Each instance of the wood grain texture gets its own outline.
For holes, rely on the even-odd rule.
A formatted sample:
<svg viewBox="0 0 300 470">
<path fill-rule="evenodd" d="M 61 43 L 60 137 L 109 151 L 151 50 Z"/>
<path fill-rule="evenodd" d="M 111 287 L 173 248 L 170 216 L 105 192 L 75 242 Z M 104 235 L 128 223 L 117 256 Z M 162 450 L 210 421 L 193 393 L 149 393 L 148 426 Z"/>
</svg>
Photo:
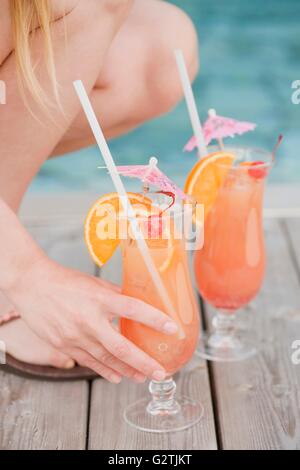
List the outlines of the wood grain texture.
<svg viewBox="0 0 300 470">
<path fill-rule="evenodd" d="M 0 373 L 0 450 L 53 450 L 84 449 L 86 441 L 88 397 L 88 385 L 85 381 L 69 383 L 57 383 L 26 380 L 9 374 Z"/>
<path fill-rule="evenodd" d="M 294 219 L 286 219 L 282 221 L 283 229 L 287 236 L 290 248 L 291 254 L 295 264 L 296 271 L 298 272 L 298 276 L 300 277 L 300 218 L 296 218 Z"/>
<path fill-rule="evenodd" d="M 247 328 L 251 328 L 260 348 L 260 354 L 250 360 L 238 363 L 210 363 L 214 388 L 221 444 L 224 449 L 300 449 L 300 366 L 293 365 L 291 358 L 293 341 L 300 338 L 300 298 L 299 281 L 284 232 L 278 221 L 267 221 L 266 226 L 266 239 L 268 262 L 266 280 L 260 293 L 251 306 L 242 311 L 240 316 L 249 322 Z M 212 307 L 206 306 L 207 319 L 209 322 L 213 312 Z"/>
<path fill-rule="evenodd" d="M 163 450 L 182 449 L 213 449 L 217 447 L 213 408 L 214 408 L 220 443 L 223 449 L 300 449 L 300 365 L 293 365 L 291 359 L 293 341 L 300 339 L 300 220 L 294 219 L 281 222 L 273 220 L 266 221 L 266 241 L 268 257 L 268 267 L 266 279 L 260 294 L 241 314 L 241 320 L 244 328 L 251 329 L 261 348 L 260 354 L 251 360 L 233 364 L 209 364 L 211 384 L 206 363 L 195 358 L 177 377 L 178 392 L 200 400 L 205 408 L 205 415 L 200 423 L 186 431 L 171 434 L 159 435 L 135 431 L 123 421 L 123 412 L 125 406 L 149 393 L 146 386 L 132 384 L 125 380 L 117 387 L 100 379 L 94 381 L 92 387 L 88 445 L 90 449 L 130 450 L 141 449 Z M 59 383 L 30 381 L 0 372 L 0 449 L 85 449 L 89 392 L 87 382 Z M 76 218 L 66 221 L 59 217 L 43 220 L 31 219 L 27 225 L 33 235 L 50 257 L 67 266 L 95 274 L 95 267 L 90 261 L 83 242 L 81 222 Z M 116 283 L 121 283 L 120 254 L 117 253 L 112 261 L 101 271 L 101 276 Z M 208 324 L 212 317 L 213 309 L 206 305 L 206 317 Z M 214 391 L 212 403 L 211 385 Z"/>
<path fill-rule="evenodd" d="M 157 434 L 138 431 L 126 424 L 123 418 L 123 412 L 126 406 L 138 399 L 143 398 L 148 395 L 147 385 L 135 385 L 126 380 L 116 387 L 102 380 L 93 381 L 92 392 L 89 437 L 89 449 L 122 450 L 173 450 L 180 449 L 184 450 L 201 449 L 217 449 L 210 391 L 206 366 L 204 362 L 194 359 L 189 365 L 176 376 L 177 388 L 177 393 L 197 399 L 203 404 L 205 411 L 203 419 L 196 425 L 185 431 L 173 433 Z"/>
</svg>

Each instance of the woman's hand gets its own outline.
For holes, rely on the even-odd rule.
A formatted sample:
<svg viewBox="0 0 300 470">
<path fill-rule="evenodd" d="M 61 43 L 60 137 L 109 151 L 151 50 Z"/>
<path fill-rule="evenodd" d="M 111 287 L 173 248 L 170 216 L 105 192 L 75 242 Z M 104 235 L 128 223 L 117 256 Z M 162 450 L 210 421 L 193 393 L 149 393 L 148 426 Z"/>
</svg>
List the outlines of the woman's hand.
<svg viewBox="0 0 300 470">
<path fill-rule="evenodd" d="M 42 256 L 18 278 L 17 282 L 10 287 L 6 294 L 15 305 L 23 318 L 34 332 L 53 346 L 73 359 L 79 364 L 93 370 L 113 383 L 120 383 L 122 376 L 129 377 L 136 381 L 141 382 L 147 377 L 151 379 L 162 380 L 165 376 L 165 372 L 161 365 L 147 355 L 119 333 L 112 323 L 113 318 L 121 316 L 135 320 L 161 332 L 169 334 L 176 334 L 177 326 L 169 317 L 153 307 L 139 300 L 121 295 L 117 288 L 101 280 L 73 270 L 65 268 L 43 256 Z"/>
</svg>

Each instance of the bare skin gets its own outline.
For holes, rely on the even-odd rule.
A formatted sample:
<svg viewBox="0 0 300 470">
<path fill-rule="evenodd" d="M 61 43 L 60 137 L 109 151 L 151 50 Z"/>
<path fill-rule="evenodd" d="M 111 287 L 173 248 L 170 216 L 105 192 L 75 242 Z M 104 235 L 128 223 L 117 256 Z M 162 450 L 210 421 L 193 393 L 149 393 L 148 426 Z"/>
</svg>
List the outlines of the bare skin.
<svg viewBox="0 0 300 470">
<path fill-rule="evenodd" d="M 10 308 L 9 302 L 13 303 L 22 318 L 0 328 L 0 338 L 6 342 L 9 351 L 16 357 L 33 363 L 48 364 L 58 367 L 72 367 L 75 361 L 92 369 L 116 384 L 125 375 L 139 381 L 164 373 L 162 367 L 124 339 L 112 328 L 111 319 L 127 311 L 133 317 L 162 331 L 169 322 L 165 315 L 134 299 L 129 300 L 117 292 L 115 288 L 93 278 L 62 267 L 49 260 L 30 239 L 9 209 L 17 211 L 25 191 L 44 161 L 50 157 L 94 143 L 90 131 L 82 114 L 71 84 L 74 79 L 81 78 L 89 91 L 95 110 L 108 137 L 114 137 L 130 130 L 143 122 L 167 111 L 182 97 L 172 55 L 173 48 L 180 47 L 184 50 L 192 78 L 197 71 L 197 43 L 195 33 L 190 21 L 180 10 L 157 0 L 84 0 L 67 0 L 62 11 L 62 2 L 52 0 L 56 20 L 53 24 L 53 37 L 57 72 L 65 116 L 54 109 L 52 116 L 56 125 L 40 111 L 32 100 L 29 105 L 46 126 L 42 125 L 29 114 L 19 94 L 15 70 L 15 62 L 8 11 L 8 0 L 0 4 L 0 78 L 9 84 L 7 100 L 10 106 L 2 107 L 0 115 L 0 196 L 3 201 L 0 205 L 0 219 L 5 221 L 6 231 L 14 230 L 18 239 L 12 244 L 11 236 L 3 237 L 0 244 L 7 257 L 0 251 L 1 267 L 7 273 L 0 286 L 6 297 L 0 299 L 0 312 Z M 44 88 L 51 95 L 48 79 L 40 61 L 39 71 Z M 38 59 L 43 54 L 38 36 L 32 48 L 34 57 Z M 67 11 L 64 20 L 68 33 L 68 46 L 66 52 L 63 21 L 58 18 Z M 25 239 L 25 247 L 16 260 L 13 256 L 17 242 L 20 247 Z M 42 296 L 30 292 L 32 283 L 38 283 Z M 38 260 L 34 269 L 28 268 L 28 260 Z M 61 290 L 60 279 L 64 279 L 65 290 Z M 95 332 L 94 324 L 99 324 L 99 330 Z M 81 292 L 78 298 L 74 295 L 74 291 Z M 89 321 L 84 313 L 89 310 Z M 109 296 L 109 309 L 105 299 Z M 28 242 L 31 248 L 28 259 Z"/>
</svg>

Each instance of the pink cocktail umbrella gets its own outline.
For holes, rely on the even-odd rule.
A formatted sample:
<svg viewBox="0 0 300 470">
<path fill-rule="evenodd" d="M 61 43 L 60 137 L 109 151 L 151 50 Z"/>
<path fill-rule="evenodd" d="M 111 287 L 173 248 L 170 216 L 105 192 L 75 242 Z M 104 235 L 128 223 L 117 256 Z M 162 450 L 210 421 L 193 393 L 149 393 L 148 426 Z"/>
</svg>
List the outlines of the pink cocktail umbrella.
<svg viewBox="0 0 300 470">
<path fill-rule="evenodd" d="M 217 115 L 215 110 L 211 109 L 208 113 L 209 116 L 203 127 L 203 131 L 205 140 L 207 146 L 213 139 L 218 140 L 219 146 L 223 151 L 224 145 L 222 139 L 228 137 L 233 137 L 236 135 L 241 135 L 247 132 L 254 130 L 256 128 L 256 124 L 244 121 L 238 121 L 234 119 L 221 116 Z M 194 150 L 197 146 L 197 141 L 194 135 L 187 144 L 183 150 L 190 152 Z"/>
<path fill-rule="evenodd" d="M 175 194 L 182 199 L 186 199 L 186 195 L 175 183 L 160 170 L 157 165 L 158 161 L 154 156 L 150 160 L 148 165 L 139 165 L 117 166 L 117 170 L 119 174 L 126 177 L 135 178 L 141 180 L 145 187 L 152 185 L 157 187 L 162 191 L 171 193 Z"/>
</svg>

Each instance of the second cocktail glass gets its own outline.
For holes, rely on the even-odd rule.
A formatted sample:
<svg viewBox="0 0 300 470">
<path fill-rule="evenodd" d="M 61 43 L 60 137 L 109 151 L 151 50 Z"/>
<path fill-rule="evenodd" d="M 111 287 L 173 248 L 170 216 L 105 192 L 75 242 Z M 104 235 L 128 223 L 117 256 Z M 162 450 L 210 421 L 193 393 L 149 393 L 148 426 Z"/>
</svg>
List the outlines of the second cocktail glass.
<svg viewBox="0 0 300 470">
<path fill-rule="evenodd" d="M 125 419 L 128 423 L 141 430 L 153 432 L 166 432 L 182 430 L 187 428 L 199 421 L 203 413 L 203 407 L 199 402 L 186 397 L 175 397 L 176 385 L 172 378 L 173 374 L 181 369 L 191 358 L 194 353 L 199 335 L 199 311 L 190 278 L 184 230 L 184 206 L 182 202 L 178 210 L 178 205 L 166 210 L 158 217 L 143 219 L 141 223 L 146 227 L 147 244 L 154 262 L 173 305 L 180 328 L 179 332 L 171 336 L 165 335 L 134 321 L 123 318 L 120 325 L 122 334 L 144 351 L 159 362 L 165 369 L 168 375 L 167 379 L 161 382 L 151 381 L 149 388 L 152 398 L 146 398 L 128 406 L 124 415 Z M 163 311 L 164 307 L 145 265 L 135 240 L 130 237 L 122 241 L 123 266 L 123 294 L 140 299 Z M 155 208 L 167 207 L 170 203 L 170 197 L 162 195 L 150 195 Z"/>
<path fill-rule="evenodd" d="M 264 151 L 246 148 L 226 148 L 226 153 L 230 153 L 236 156 L 237 164 L 229 167 L 219 169 L 221 173 L 226 173 L 226 177 L 218 193 L 217 198 L 205 221 L 204 247 L 196 253 L 194 260 L 194 267 L 197 285 L 202 298 L 218 310 L 212 321 L 212 333 L 201 338 L 198 354 L 206 359 L 218 361 L 236 361 L 246 359 L 256 353 L 255 341 L 242 338 L 238 333 L 236 327 L 236 311 L 246 305 L 256 296 L 262 284 L 265 270 L 265 254 L 262 215 L 262 209 L 265 180 L 272 165 L 272 155 Z"/>
</svg>

